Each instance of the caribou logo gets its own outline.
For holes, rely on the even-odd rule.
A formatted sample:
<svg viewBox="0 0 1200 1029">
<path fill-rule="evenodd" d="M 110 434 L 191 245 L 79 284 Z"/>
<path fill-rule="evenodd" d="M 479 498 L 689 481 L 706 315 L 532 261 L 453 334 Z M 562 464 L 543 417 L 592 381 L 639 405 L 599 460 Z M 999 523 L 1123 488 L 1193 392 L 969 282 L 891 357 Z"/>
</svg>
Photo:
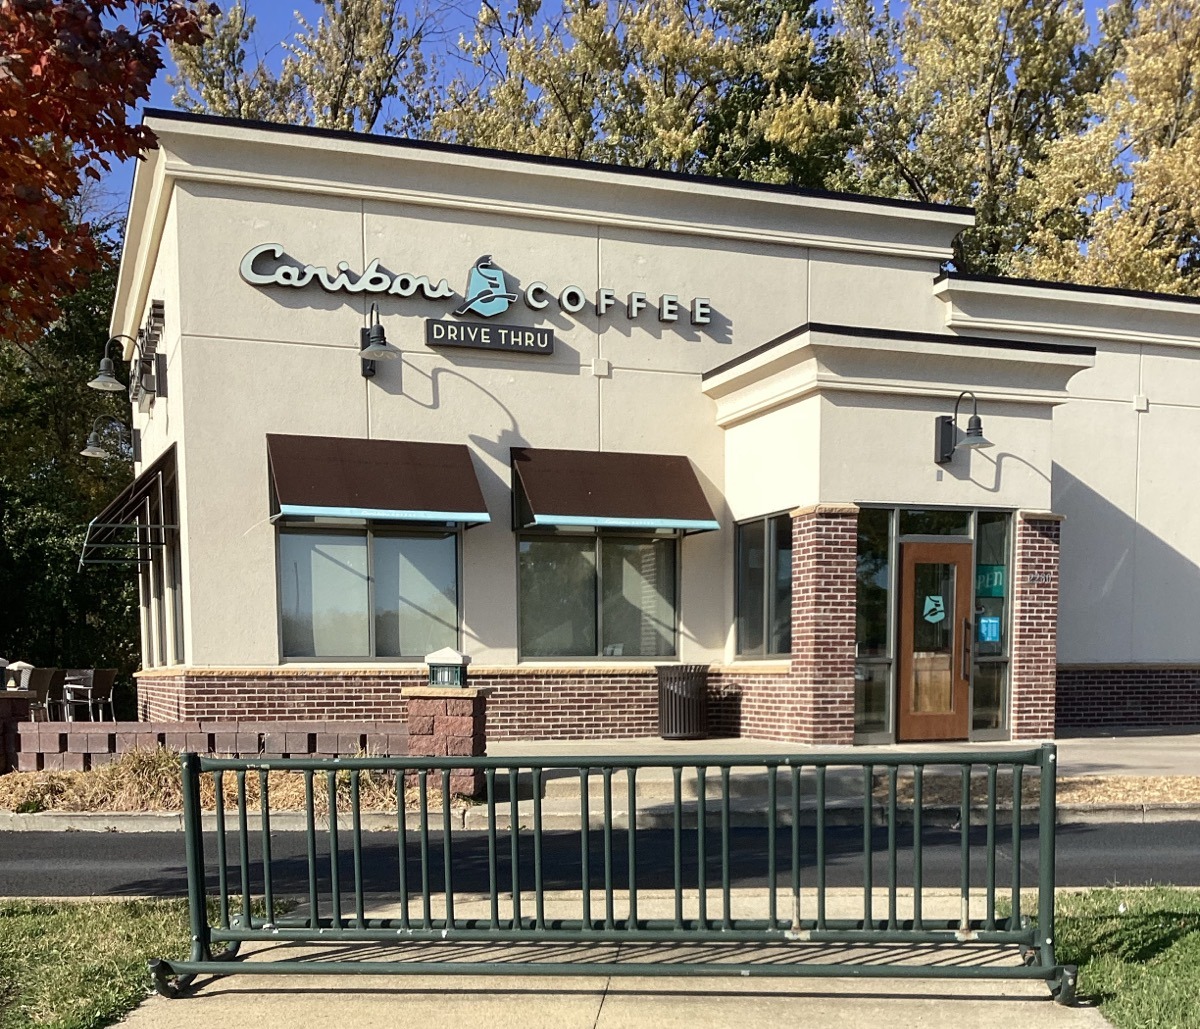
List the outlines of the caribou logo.
<svg viewBox="0 0 1200 1029">
<path fill-rule="evenodd" d="M 465 292 L 466 300 L 453 314 L 460 316 L 470 311 L 485 317 L 490 317 L 501 314 L 507 311 L 511 303 L 518 299 L 516 294 L 508 291 L 503 271 L 493 264 L 491 255 L 484 255 L 478 259 L 470 272 Z"/>
<path fill-rule="evenodd" d="M 924 617 L 927 622 L 935 624 L 942 622 L 946 617 L 944 600 L 942 596 L 926 596 L 924 603 Z"/>
</svg>

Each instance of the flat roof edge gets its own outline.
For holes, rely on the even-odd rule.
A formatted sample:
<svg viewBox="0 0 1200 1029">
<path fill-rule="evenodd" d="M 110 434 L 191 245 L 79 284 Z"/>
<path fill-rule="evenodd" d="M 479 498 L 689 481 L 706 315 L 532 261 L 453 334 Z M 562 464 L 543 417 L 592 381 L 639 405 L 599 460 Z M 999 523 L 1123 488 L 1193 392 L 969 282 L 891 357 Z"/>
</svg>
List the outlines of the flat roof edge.
<svg viewBox="0 0 1200 1029">
<path fill-rule="evenodd" d="M 939 274 L 935 280 L 935 284 L 946 282 L 952 284 L 956 282 L 998 285 L 1099 296 L 1105 296 L 1166 302 L 1200 306 L 1200 296 L 1063 282 L 1026 278 L 947 271 Z"/>
<path fill-rule="evenodd" d="M 971 347 L 1057 354 L 1076 356 L 1095 357 L 1097 351 L 1093 346 L 1070 344 L 1057 344 L 1034 341 L 878 328 L 810 322 L 798 327 L 702 373 L 700 381 L 705 382 L 767 353 L 774 348 L 810 331 L 852 338 L 867 338 L 901 342 L 914 342 L 936 344 L 955 344 Z"/>
<path fill-rule="evenodd" d="M 974 224 L 974 208 L 805 187 L 799 187 L 586 161 L 385 135 L 243 119 L 147 107 L 143 113 L 143 122 L 158 120 L 197 125 L 219 126 L 286 135 L 362 143 L 428 153 L 506 161 L 528 166 L 611 173 L 619 176 L 684 185 L 702 185 L 773 196 L 822 200 L 904 212 L 945 215 L 948 223 Z"/>
</svg>

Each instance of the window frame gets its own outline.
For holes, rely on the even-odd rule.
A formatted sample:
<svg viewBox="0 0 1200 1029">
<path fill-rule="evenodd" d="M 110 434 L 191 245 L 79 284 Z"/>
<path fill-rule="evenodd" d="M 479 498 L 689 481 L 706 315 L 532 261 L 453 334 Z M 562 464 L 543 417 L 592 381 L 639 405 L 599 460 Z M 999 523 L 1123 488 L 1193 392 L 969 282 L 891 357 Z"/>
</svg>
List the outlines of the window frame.
<svg viewBox="0 0 1200 1029">
<path fill-rule="evenodd" d="M 275 549 L 276 619 L 278 657 L 280 664 L 296 664 L 369 662 L 373 664 L 407 664 L 422 663 L 426 655 L 381 656 L 377 655 L 375 538 L 450 537 L 455 549 L 455 636 L 452 648 L 461 650 L 463 627 L 463 526 L 456 524 L 419 525 L 408 526 L 389 523 L 354 524 L 349 521 L 330 519 L 281 519 L 276 522 Z M 284 645 L 281 571 L 281 542 L 284 535 L 317 535 L 365 538 L 367 577 L 367 626 L 369 655 L 309 656 L 292 656 L 285 653 Z"/>
<path fill-rule="evenodd" d="M 792 547 L 789 552 L 794 555 L 794 526 L 789 511 L 777 511 L 765 515 L 739 521 L 734 525 L 734 606 L 733 619 L 735 660 L 780 660 L 790 658 L 792 652 L 791 603 L 794 587 L 794 558 L 789 567 L 788 616 L 789 628 L 788 637 L 789 645 L 786 651 L 770 650 L 775 600 L 775 589 L 779 552 L 775 524 L 781 520 L 787 521 L 792 531 Z M 744 574 L 740 560 L 742 536 L 745 526 L 761 524 L 763 529 L 764 549 L 762 626 L 763 641 L 760 650 L 743 650 L 740 637 L 742 588 Z"/>
<path fill-rule="evenodd" d="M 159 489 L 149 494 L 143 501 L 134 522 L 138 559 L 137 575 L 142 667 L 148 669 L 176 666 L 185 664 L 182 594 L 182 569 L 176 477 L 174 471 L 160 482 Z"/>
<path fill-rule="evenodd" d="M 680 610 L 682 575 L 682 541 L 684 534 L 677 530 L 646 530 L 594 527 L 567 528 L 521 529 L 514 532 L 514 569 L 516 584 L 516 650 L 518 663 L 533 664 L 551 662 L 598 662 L 625 663 L 670 662 L 679 660 Z M 521 542 L 528 540 L 589 539 L 593 542 L 595 577 L 595 604 L 593 614 L 597 653 L 590 655 L 526 655 L 523 648 L 522 630 L 524 598 L 521 576 Z M 603 630 L 604 584 L 602 542 L 605 538 L 625 540 L 671 540 L 674 548 L 674 563 L 672 611 L 672 649 L 669 655 L 605 655 Z"/>
</svg>

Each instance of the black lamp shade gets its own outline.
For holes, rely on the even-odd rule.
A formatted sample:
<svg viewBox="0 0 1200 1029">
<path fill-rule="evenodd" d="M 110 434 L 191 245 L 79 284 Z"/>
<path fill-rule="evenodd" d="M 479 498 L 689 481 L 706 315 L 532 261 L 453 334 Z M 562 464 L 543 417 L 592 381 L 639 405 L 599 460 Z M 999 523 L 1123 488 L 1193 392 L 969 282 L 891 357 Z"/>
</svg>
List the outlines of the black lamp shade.
<svg viewBox="0 0 1200 1029">
<path fill-rule="evenodd" d="M 106 356 L 101 359 L 97 375 L 87 384 L 90 388 L 110 392 L 124 391 L 127 387 L 116 378 L 114 362 Z"/>
</svg>

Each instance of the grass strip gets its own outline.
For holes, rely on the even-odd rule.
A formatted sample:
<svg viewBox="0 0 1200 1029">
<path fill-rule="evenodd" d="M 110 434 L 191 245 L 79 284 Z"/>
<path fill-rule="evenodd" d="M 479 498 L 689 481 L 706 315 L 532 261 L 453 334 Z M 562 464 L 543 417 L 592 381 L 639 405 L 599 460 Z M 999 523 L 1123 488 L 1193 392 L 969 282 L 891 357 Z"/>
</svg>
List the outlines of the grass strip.
<svg viewBox="0 0 1200 1029">
<path fill-rule="evenodd" d="M 32 1026 L 54 1029 L 93 1029 L 109 1025 L 136 1007 L 147 995 L 150 984 L 145 962 L 152 957 L 183 957 L 189 953 L 189 934 L 186 901 L 62 902 L 0 901 L 0 1029 L 27 1029 Z"/>
<path fill-rule="evenodd" d="M 74 901 L 0 900 L 0 1029 L 98 1029 L 114 1024 L 141 1003 L 152 991 L 146 961 L 156 957 L 183 959 L 190 954 L 190 930 L 186 900 Z M 215 924 L 218 916 L 216 899 L 209 902 L 209 924 Z M 276 911 L 291 910 L 295 903 L 287 899 L 276 903 Z M 265 910 L 258 900 L 251 909 L 260 917 Z"/>
<path fill-rule="evenodd" d="M 1118 1029 L 1193 1029 L 1200 1026 L 1200 891 L 1163 887 L 1135 889 L 1098 889 L 1081 892 L 1059 892 L 1056 905 L 1056 955 L 1061 962 L 1080 966 L 1079 993 L 1081 999 L 1099 1004 L 1104 1015 Z"/>
</svg>

